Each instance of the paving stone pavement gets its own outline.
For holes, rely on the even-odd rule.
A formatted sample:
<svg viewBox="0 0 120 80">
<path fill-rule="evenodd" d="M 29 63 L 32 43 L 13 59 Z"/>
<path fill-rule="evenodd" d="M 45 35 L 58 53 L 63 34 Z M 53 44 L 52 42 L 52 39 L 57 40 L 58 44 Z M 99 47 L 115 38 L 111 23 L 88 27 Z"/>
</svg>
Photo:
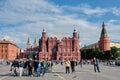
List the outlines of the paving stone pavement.
<svg viewBox="0 0 120 80">
<path fill-rule="evenodd" d="M 79 65 L 76 67 L 76 71 L 74 73 L 66 74 L 65 71 L 65 66 L 63 65 L 57 64 L 59 65 L 54 65 L 53 68 L 53 72 L 49 73 L 47 73 L 43 76 L 37 77 L 33 77 L 21 76 L 23 77 L 16 76 L 18 77 L 11 76 L 10 66 L 0 65 L 0 80 L 120 80 L 119 77 L 120 79 L 120 67 L 115 67 L 117 66 L 113 67 L 109 66 L 105 66 L 101 64 L 100 67 L 101 72 L 100 73 L 96 72 L 94 72 L 93 67 L 93 65 L 83 65 L 82 69 Z"/>
</svg>

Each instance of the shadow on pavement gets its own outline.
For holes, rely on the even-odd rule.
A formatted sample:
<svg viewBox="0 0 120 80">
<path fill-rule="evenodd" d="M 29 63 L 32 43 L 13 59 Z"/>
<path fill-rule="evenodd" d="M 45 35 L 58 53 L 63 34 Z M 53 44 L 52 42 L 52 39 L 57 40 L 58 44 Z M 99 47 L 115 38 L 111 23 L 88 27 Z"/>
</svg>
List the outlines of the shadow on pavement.
<svg viewBox="0 0 120 80">
<path fill-rule="evenodd" d="M 48 72 L 51 73 L 56 73 L 61 74 L 65 74 L 65 72 Z"/>
<path fill-rule="evenodd" d="M 11 73 L 6 73 L 8 74 L 0 74 L 0 76 L 11 76 Z"/>
</svg>

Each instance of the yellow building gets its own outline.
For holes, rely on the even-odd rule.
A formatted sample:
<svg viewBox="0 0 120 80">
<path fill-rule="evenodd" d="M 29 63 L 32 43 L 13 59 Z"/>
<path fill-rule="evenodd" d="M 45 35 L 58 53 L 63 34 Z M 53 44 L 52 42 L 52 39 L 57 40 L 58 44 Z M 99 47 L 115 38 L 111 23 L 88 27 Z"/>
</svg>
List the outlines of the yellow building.
<svg viewBox="0 0 120 80">
<path fill-rule="evenodd" d="M 110 47 L 115 47 L 120 48 L 120 43 L 115 42 L 111 42 L 110 45 Z"/>
<path fill-rule="evenodd" d="M 82 49 L 92 49 L 99 48 L 98 43 L 94 43 L 83 47 Z M 120 43 L 116 42 L 110 42 L 110 47 L 115 47 L 120 48 Z"/>
</svg>

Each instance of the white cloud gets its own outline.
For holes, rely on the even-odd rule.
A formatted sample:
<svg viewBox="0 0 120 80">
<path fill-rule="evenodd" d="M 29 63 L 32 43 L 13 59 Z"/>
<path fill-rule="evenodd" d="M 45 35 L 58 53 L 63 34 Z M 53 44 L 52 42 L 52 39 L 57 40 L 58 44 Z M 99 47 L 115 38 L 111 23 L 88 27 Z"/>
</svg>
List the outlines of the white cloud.
<svg viewBox="0 0 120 80">
<path fill-rule="evenodd" d="M 80 7 L 80 11 L 81 9 L 85 14 L 90 15 L 102 15 L 108 11 L 105 9 L 99 8 L 101 7 L 91 8 L 91 6 L 87 5 L 82 5 L 84 6 Z"/>
<path fill-rule="evenodd" d="M 120 16 L 120 8 L 119 8 L 113 7 L 115 8 L 111 8 L 111 12 L 116 15 L 119 16 Z"/>
<path fill-rule="evenodd" d="M 72 11 L 79 13 L 85 13 L 80 15 L 85 15 L 85 14 L 89 16 L 95 16 L 100 17 L 104 15 L 109 13 L 110 15 L 111 13 L 114 14 L 116 16 L 120 16 L 120 8 L 118 7 L 113 7 L 109 8 L 111 7 L 107 8 L 101 8 L 100 6 L 96 7 L 93 7 L 87 4 L 79 4 L 81 5 L 73 6 L 67 6 L 69 5 L 62 6 L 63 11 L 64 10 L 67 10 L 68 12 L 68 13 Z"/>
<path fill-rule="evenodd" d="M 101 30 L 101 21 L 99 24 L 90 22 L 83 18 L 76 16 L 79 14 L 77 13 L 70 13 L 65 11 L 67 7 L 73 11 L 81 11 L 86 14 L 89 15 L 102 15 L 108 11 L 106 9 L 98 8 L 100 7 L 93 8 L 90 6 L 84 5 L 86 6 L 78 6 L 74 7 L 70 6 L 62 6 L 60 7 L 52 3 L 48 2 L 45 0 L 7 0 L 6 4 L 3 6 L 1 7 L 3 8 L 1 12 L 0 10 L 0 24 L 5 24 L 6 26 L 1 28 L 0 38 L 1 38 L 7 35 L 11 39 L 12 39 L 18 44 L 22 47 L 25 47 L 27 40 L 27 39 L 29 36 L 32 44 L 36 36 L 38 40 L 41 36 L 41 34 L 43 27 L 45 27 L 48 35 L 49 36 L 52 34 L 61 33 L 66 34 L 72 36 L 74 25 L 77 25 L 76 28 L 80 34 L 81 45 L 88 44 L 90 44 L 98 41 L 99 39 L 100 34 Z M 110 30 L 114 32 L 113 27 L 111 27 L 106 31 Z M 9 26 L 11 25 L 14 25 L 14 27 Z M 120 29 L 118 27 L 114 29 Z M 113 22 L 112 19 L 111 22 Z"/>
<path fill-rule="evenodd" d="M 62 7 L 64 9 L 65 7 L 65 11 L 67 8 L 67 10 L 74 11 L 80 13 L 78 12 L 83 13 L 90 16 L 90 15 L 99 16 L 103 15 L 107 12 L 109 11 L 106 9 L 105 9 L 98 7 L 92 8 L 90 5 L 86 4 L 80 4 L 82 5 L 74 6 L 68 6 L 66 5 Z"/>
<path fill-rule="evenodd" d="M 22 21 L 26 21 L 30 19 L 32 15 L 33 20 L 36 19 L 40 18 L 39 19 L 41 18 L 39 17 L 37 17 L 43 14 L 52 14 L 61 13 L 61 12 L 58 7 L 51 4 L 46 1 L 42 0 L 33 0 L 35 1 L 31 0 L 23 0 L 25 1 L 21 0 L 14 0 L 10 1 L 12 0 L 7 0 L 5 5 L 2 7 L 4 8 L 3 11 L 0 11 L 0 16 L 2 20 L 0 20 L 1 21 L 4 23 L 5 22 L 12 23 Z"/>
</svg>

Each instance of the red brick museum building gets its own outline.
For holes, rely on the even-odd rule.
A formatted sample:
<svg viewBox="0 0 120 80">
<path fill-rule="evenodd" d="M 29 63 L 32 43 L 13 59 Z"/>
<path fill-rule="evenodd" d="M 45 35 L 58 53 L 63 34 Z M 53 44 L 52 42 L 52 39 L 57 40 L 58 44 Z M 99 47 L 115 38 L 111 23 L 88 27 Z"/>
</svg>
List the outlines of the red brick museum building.
<svg viewBox="0 0 120 80">
<path fill-rule="evenodd" d="M 40 60 L 44 59 L 51 60 L 58 60 L 73 59 L 71 58 L 78 60 L 82 59 L 81 58 L 80 47 L 79 43 L 80 45 L 80 42 L 77 31 L 74 29 L 73 34 L 73 36 L 71 37 L 64 37 L 60 40 L 57 39 L 57 37 L 47 37 L 47 32 L 43 29 L 42 35 L 40 39 L 39 38 L 39 42 L 38 47 L 35 39 L 34 45 L 32 48 L 29 41 L 29 39 L 28 39 L 26 47 L 26 49 L 25 53 L 28 55 L 33 54 L 35 56 L 37 53 L 38 55 L 38 59 Z"/>
</svg>

